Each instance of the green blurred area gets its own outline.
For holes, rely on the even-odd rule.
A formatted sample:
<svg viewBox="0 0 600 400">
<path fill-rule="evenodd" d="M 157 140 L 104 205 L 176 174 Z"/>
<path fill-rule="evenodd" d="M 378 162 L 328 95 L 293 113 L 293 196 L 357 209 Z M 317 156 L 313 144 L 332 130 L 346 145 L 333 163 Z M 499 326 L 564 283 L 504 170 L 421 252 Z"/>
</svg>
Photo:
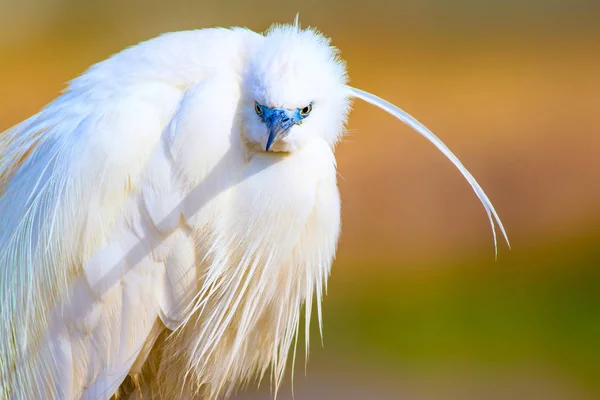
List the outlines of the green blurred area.
<svg viewBox="0 0 600 400">
<path fill-rule="evenodd" d="M 434 265 L 418 272 L 388 273 L 355 280 L 333 278 L 331 290 L 340 294 L 329 296 L 326 307 L 326 326 L 337 332 L 328 331 L 327 348 L 343 350 L 357 343 L 369 343 L 363 347 L 358 346 L 354 351 L 365 356 L 400 364 L 431 365 L 439 362 L 452 363 L 499 364 L 505 366 L 533 363 L 548 364 L 573 378 L 581 378 L 590 384 L 599 384 L 600 336 L 600 271 L 597 267 L 600 260 L 600 251 L 585 246 L 568 250 L 569 258 L 564 253 L 540 254 L 535 257 L 524 257 L 511 263 L 459 262 L 454 267 L 441 270 Z M 526 264 L 526 259 L 536 263 L 536 269 Z"/>
<path fill-rule="evenodd" d="M 324 348 L 320 348 L 317 324 L 314 320 L 308 378 L 303 378 L 303 357 L 299 357 L 295 373 L 296 399 L 506 399 L 553 399 L 600 398 L 600 164 L 600 72 L 600 1 L 503 1 L 477 2 L 472 0 L 283 2 L 203 1 L 150 1 L 0 0 L 0 131 L 26 118 L 55 97 L 68 81 L 93 64 L 130 45 L 167 31 L 218 26 L 247 26 L 260 32 L 274 22 L 291 22 L 298 11 L 302 24 L 319 27 L 341 49 L 354 85 L 373 92 L 406 109 L 440 136 L 479 180 L 501 216 L 511 239 L 512 251 L 501 245 L 495 262 L 489 226 L 478 201 L 454 168 L 421 138 L 386 115 L 363 104 L 357 104 L 349 122 L 349 133 L 337 150 L 343 210 L 343 233 L 324 305 Z M 281 398 L 290 398 L 289 386 L 281 391 Z M 251 388 L 243 396 L 255 398 Z"/>
</svg>

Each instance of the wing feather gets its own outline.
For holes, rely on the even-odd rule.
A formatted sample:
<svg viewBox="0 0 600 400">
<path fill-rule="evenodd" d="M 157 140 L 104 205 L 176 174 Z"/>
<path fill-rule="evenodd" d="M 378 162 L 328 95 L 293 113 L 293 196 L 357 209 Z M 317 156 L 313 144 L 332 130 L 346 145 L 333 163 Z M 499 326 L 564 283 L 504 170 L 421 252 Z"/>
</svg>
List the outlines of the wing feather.
<svg viewBox="0 0 600 400">
<path fill-rule="evenodd" d="M 139 283 L 156 281 L 152 271 L 163 269 L 168 250 L 158 257 L 140 257 L 138 261 L 128 259 L 130 247 L 139 238 L 140 221 L 154 226 L 154 234 L 168 236 L 168 231 L 180 221 L 162 221 L 167 224 L 161 227 L 153 220 L 165 214 L 177 195 L 162 204 L 154 202 L 143 204 L 146 198 L 152 200 L 152 190 L 170 195 L 172 188 L 166 187 L 157 167 L 147 168 L 161 157 L 153 158 L 165 130 L 179 106 L 184 93 L 215 71 L 230 70 L 239 75 L 240 60 L 250 51 L 248 43 L 262 36 L 244 29 L 208 29 L 166 34 L 125 50 L 98 64 L 70 83 L 68 90 L 38 113 L 0 135 L 0 305 L 0 397 L 25 398 L 59 398 L 65 386 L 96 382 L 94 390 L 113 389 L 114 380 L 103 379 L 114 375 L 122 378 L 123 371 L 84 371 L 90 351 L 108 352 L 107 361 L 126 358 L 131 364 L 143 347 L 143 338 L 154 325 L 158 309 L 144 301 L 139 290 L 158 287 Z M 63 378 L 53 377 L 59 365 L 50 348 L 54 339 L 65 361 L 71 352 L 76 370 L 85 377 L 60 375 L 76 382 L 58 382 Z M 90 338 L 64 346 L 59 339 L 69 323 L 74 323 L 82 337 L 91 332 Z M 111 286 L 105 274 L 115 258 L 124 261 L 121 267 L 142 266 L 119 277 L 123 269 L 116 269 L 116 285 Z M 124 338 L 111 342 L 115 328 L 128 332 L 140 340 L 122 347 Z M 135 327 L 118 321 L 123 318 L 132 323 L 141 317 L 147 322 Z M 51 320 L 56 313 L 63 326 L 56 326 Z M 96 262 L 101 248 L 105 258 Z M 176 282 L 180 273 L 167 278 Z M 98 282 L 108 285 L 99 290 Z M 106 326 L 98 328 L 101 319 Z"/>
<path fill-rule="evenodd" d="M 32 118 L 3 134 L 0 153 L 3 157 L 0 166 L 0 258 L 2 319 L 13 323 L 0 325 L 0 337 L 18 337 L 17 343 L 0 341 L 0 358 L 9 362 L 1 365 L 0 382 L 13 382 L 9 386 L 23 389 L 23 393 L 37 393 L 39 398 L 50 398 L 57 393 L 55 388 L 48 387 L 43 378 L 52 365 L 51 359 L 41 360 L 35 354 L 49 323 L 47 316 L 49 307 L 56 304 L 66 292 L 70 282 L 82 272 L 81 266 L 106 239 L 114 224 L 115 217 L 125 202 L 135 191 L 144 166 L 160 137 L 181 96 L 181 89 L 162 83 L 152 83 L 127 94 L 115 93 L 116 101 L 92 101 L 83 106 L 87 93 L 69 93 L 58 99 Z M 10 365 L 17 359 L 23 362 L 23 366 Z"/>
</svg>

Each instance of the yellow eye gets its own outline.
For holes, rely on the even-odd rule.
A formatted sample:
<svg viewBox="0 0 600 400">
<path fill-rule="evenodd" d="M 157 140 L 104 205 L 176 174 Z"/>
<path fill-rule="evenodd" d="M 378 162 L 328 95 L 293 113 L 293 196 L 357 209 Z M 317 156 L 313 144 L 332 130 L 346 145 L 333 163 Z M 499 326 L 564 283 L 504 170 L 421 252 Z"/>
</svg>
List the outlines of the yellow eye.
<svg viewBox="0 0 600 400">
<path fill-rule="evenodd" d="M 255 111 L 259 116 L 262 115 L 263 112 L 261 107 L 260 106 L 256 101 L 255 103 Z"/>
<path fill-rule="evenodd" d="M 308 116 L 312 110 L 312 104 L 309 104 L 300 110 L 300 115 L 303 116 Z"/>
</svg>

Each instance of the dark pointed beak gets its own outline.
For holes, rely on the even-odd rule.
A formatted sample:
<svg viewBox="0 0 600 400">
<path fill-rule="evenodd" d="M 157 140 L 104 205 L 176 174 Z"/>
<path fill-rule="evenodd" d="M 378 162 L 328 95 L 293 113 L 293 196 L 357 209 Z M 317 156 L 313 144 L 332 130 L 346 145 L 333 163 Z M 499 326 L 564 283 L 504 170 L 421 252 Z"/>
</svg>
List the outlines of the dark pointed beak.
<svg viewBox="0 0 600 400">
<path fill-rule="evenodd" d="M 289 132 L 292 126 L 298 123 L 292 111 L 284 109 L 273 109 L 270 117 L 265 121 L 268 128 L 268 136 L 266 146 L 266 151 L 269 151 L 273 144 L 280 140 L 289 134 Z"/>
</svg>

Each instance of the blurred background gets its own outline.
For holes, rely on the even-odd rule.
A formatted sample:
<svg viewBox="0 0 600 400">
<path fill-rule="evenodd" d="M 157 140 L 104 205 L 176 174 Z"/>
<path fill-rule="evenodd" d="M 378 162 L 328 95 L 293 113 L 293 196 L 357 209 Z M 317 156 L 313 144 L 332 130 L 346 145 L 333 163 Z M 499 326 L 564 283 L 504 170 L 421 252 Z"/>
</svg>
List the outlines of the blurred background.
<svg viewBox="0 0 600 400">
<path fill-rule="evenodd" d="M 454 151 L 487 191 L 504 223 L 511 240 L 512 250 L 501 242 L 497 262 L 485 213 L 473 192 L 454 167 L 426 141 L 383 112 L 358 102 L 349 122 L 349 133 L 337 150 L 344 228 L 324 307 L 324 347 L 320 346 L 316 328 L 306 376 L 302 356 L 297 363 L 294 382 L 295 399 L 600 399 L 600 110 L 600 2 L 589 0 L 497 0 L 301 1 L 156 1 L 0 0 L 0 132 L 36 112 L 65 88 L 65 83 L 93 64 L 130 45 L 168 31 L 220 26 L 245 26 L 261 32 L 274 22 L 292 22 L 297 11 L 304 26 L 315 26 L 331 38 L 347 62 L 352 84 L 386 98 L 420 119 Z M 240 393 L 238 399 L 269 399 L 269 387 L 251 387 Z M 290 372 L 279 398 L 292 399 Z"/>
</svg>

